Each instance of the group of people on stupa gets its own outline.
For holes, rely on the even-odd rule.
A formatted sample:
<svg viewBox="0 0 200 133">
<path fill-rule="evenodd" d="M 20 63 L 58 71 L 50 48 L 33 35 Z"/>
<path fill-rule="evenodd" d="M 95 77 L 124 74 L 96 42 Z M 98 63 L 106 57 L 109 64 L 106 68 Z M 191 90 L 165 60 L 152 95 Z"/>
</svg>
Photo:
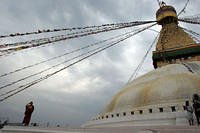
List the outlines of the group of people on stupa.
<svg viewBox="0 0 200 133">
<path fill-rule="evenodd" d="M 192 99 L 193 105 L 191 105 L 193 106 L 189 105 L 189 101 L 186 101 L 185 104 L 185 108 L 187 112 L 187 120 L 188 118 L 189 125 L 194 125 L 193 113 L 195 114 L 198 126 L 199 124 L 200 126 L 200 98 L 198 94 L 194 94 Z M 34 110 L 33 102 L 32 101 L 26 105 L 25 115 L 22 123 L 24 124 L 22 125 L 28 126 L 31 118 L 32 113 Z"/>
<path fill-rule="evenodd" d="M 195 114 L 198 126 L 199 124 L 200 126 L 200 98 L 198 94 L 194 94 L 192 99 L 193 103 L 193 105 L 191 106 L 189 105 L 189 101 L 186 101 L 185 105 L 187 112 L 187 117 L 189 124 L 190 125 L 194 125 L 193 112 Z"/>
</svg>

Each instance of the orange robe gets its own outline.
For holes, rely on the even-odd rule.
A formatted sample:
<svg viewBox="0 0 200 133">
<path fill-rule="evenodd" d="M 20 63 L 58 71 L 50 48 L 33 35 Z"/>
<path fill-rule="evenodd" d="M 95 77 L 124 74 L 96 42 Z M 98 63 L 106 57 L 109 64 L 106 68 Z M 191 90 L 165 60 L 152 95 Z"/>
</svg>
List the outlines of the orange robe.
<svg viewBox="0 0 200 133">
<path fill-rule="evenodd" d="M 29 124 L 31 117 L 32 113 L 34 110 L 34 106 L 32 105 L 26 105 L 26 109 L 24 118 L 23 122 L 25 125 L 29 125 Z"/>
</svg>

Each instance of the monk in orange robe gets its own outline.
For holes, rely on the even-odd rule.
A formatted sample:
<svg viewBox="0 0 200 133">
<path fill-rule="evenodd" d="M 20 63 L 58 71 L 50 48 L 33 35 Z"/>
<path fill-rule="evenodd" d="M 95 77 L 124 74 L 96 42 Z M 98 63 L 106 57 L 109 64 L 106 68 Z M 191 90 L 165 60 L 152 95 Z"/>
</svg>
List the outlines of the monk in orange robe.
<svg viewBox="0 0 200 133">
<path fill-rule="evenodd" d="M 26 107 L 24 119 L 22 123 L 26 126 L 28 126 L 31 118 L 32 113 L 34 110 L 33 102 L 32 101 L 26 105 Z"/>
</svg>

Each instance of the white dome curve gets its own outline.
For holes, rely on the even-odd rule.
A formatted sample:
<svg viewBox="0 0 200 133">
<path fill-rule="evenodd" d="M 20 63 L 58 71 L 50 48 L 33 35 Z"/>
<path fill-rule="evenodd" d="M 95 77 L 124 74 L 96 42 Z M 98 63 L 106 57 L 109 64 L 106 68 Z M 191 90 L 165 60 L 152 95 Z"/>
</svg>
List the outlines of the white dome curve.
<svg viewBox="0 0 200 133">
<path fill-rule="evenodd" d="M 127 111 L 130 110 L 138 110 L 146 106 L 153 105 L 167 104 L 170 103 L 183 102 L 183 104 L 186 99 L 191 99 L 191 96 L 195 93 L 200 93 L 200 61 L 196 61 L 196 62 L 185 63 L 181 64 L 172 64 L 165 66 L 162 67 L 152 71 L 140 77 L 133 81 L 114 96 L 111 100 L 108 105 L 107 104 L 99 115 L 103 115 L 107 113 Z"/>
</svg>

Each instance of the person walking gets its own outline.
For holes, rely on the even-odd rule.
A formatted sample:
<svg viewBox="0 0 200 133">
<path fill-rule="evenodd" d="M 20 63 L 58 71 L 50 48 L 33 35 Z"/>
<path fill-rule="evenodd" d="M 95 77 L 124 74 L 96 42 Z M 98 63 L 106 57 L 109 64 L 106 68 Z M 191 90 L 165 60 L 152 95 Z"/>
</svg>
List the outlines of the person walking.
<svg viewBox="0 0 200 133">
<path fill-rule="evenodd" d="M 34 109 L 33 102 L 32 101 L 26 105 L 26 109 L 24 114 L 25 114 L 22 124 L 25 124 L 23 125 L 28 126 L 31 119 L 32 111 L 33 113 Z"/>
<path fill-rule="evenodd" d="M 196 94 L 194 94 L 193 97 L 193 107 L 195 115 L 197 120 L 197 124 L 200 125 L 200 103 L 199 96 Z"/>
<path fill-rule="evenodd" d="M 185 104 L 186 109 L 187 113 L 187 118 L 190 126 L 193 125 L 193 110 L 192 106 L 189 105 L 189 101 L 186 101 Z"/>
</svg>

